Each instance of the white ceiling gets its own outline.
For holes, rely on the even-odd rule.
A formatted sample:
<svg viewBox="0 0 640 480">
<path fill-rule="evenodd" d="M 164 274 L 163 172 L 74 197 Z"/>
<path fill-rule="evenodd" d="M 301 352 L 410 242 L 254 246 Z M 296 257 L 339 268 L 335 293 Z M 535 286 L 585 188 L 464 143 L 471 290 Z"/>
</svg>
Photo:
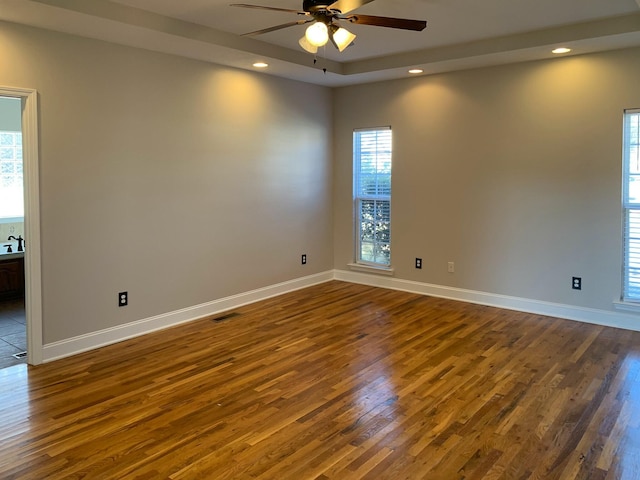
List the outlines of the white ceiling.
<svg viewBox="0 0 640 480">
<path fill-rule="evenodd" d="M 427 29 L 418 32 L 371 26 L 349 24 L 347 28 L 357 35 L 356 43 L 340 53 L 329 44 L 319 50 L 316 60 L 298 46 L 297 41 L 303 35 L 305 26 L 296 26 L 253 37 L 245 37 L 241 34 L 300 19 L 296 14 L 232 7 L 228 3 L 247 3 L 301 10 L 301 0 L 0 0 L 0 19 L 189 57 L 244 69 L 251 69 L 254 62 L 260 60 L 270 63 L 266 73 L 327 86 L 338 86 L 404 77 L 409 67 L 421 67 L 425 74 L 519 61 L 549 58 L 551 49 L 561 45 L 573 48 L 571 55 L 640 45 L 640 0 L 376 0 L 355 10 L 362 14 L 428 20 Z"/>
</svg>

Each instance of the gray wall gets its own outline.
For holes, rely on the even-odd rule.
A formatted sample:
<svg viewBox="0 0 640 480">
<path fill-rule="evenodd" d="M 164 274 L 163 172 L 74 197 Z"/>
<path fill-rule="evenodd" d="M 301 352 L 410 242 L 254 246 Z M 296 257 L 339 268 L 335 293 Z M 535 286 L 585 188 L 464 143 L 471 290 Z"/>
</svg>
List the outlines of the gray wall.
<svg viewBox="0 0 640 480">
<path fill-rule="evenodd" d="M 489 68 L 337 89 L 334 96 L 334 266 L 345 271 L 353 256 L 351 208 L 351 135 L 354 128 L 391 124 L 394 137 L 392 212 L 392 262 L 397 278 L 492 293 L 578 306 L 612 310 L 612 300 L 620 298 L 621 270 L 621 163 L 622 113 L 625 108 L 640 107 L 640 49 L 633 49 Z M 583 291 L 571 290 L 571 276 L 582 276 Z M 423 258 L 423 270 L 414 269 L 414 257 Z M 455 261 L 456 273 L 447 273 L 447 261 Z"/>
<path fill-rule="evenodd" d="M 49 343 L 332 269 L 332 216 L 330 142 L 331 93 L 328 89 L 166 55 L 5 23 L 0 30 L 0 85 L 38 89 L 40 104 L 40 166 L 44 344 Z M 129 307 L 117 308 L 117 292 L 129 291 Z M 309 265 L 300 266 L 300 253 L 308 254 Z"/>
<path fill-rule="evenodd" d="M 335 89 L 329 89 L 146 51 L 5 23 L 0 32 L 0 84 L 37 89 L 40 95 L 40 168 L 44 343 L 50 343 L 335 268 L 344 270 L 353 258 L 351 187 L 351 133 L 354 128 L 391 124 L 394 134 L 392 261 L 396 278 L 606 310 L 620 294 L 620 200 L 622 109 L 640 106 L 640 50 L 634 49 Z M 129 290 L 130 306 L 117 308 L 117 291 Z M 583 291 L 570 290 L 572 275 L 583 276 Z M 413 269 L 414 257 L 423 257 L 423 270 Z M 308 253 L 309 265 L 301 267 L 299 254 Z M 456 273 L 447 274 L 447 261 L 456 262 Z"/>
</svg>

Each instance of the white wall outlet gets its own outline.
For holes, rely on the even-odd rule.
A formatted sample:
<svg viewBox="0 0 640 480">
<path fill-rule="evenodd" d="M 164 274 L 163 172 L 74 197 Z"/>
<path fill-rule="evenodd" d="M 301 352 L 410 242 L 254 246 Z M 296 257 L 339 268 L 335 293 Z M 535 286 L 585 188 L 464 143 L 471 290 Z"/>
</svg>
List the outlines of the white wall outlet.
<svg viewBox="0 0 640 480">
<path fill-rule="evenodd" d="M 454 262 L 450 261 L 449 263 L 448 261 L 448 272 L 450 273 L 454 273 L 455 271 L 455 267 Z"/>
</svg>

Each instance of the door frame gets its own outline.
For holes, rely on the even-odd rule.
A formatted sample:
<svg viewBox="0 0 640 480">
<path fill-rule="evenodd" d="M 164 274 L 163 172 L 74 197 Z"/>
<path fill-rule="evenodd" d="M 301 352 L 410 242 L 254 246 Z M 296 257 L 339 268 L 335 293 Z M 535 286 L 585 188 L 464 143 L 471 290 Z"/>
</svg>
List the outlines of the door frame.
<svg viewBox="0 0 640 480">
<path fill-rule="evenodd" d="M 40 203 L 38 123 L 38 92 L 33 89 L 0 86 L 0 96 L 20 98 L 22 107 L 22 134 L 24 191 L 25 261 L 25 301 L 27 336 L 27 360 L 29 364 L 34 365 L 43 363 L 42 291 L 41 270 L 40 215 Z"/>
</svg>

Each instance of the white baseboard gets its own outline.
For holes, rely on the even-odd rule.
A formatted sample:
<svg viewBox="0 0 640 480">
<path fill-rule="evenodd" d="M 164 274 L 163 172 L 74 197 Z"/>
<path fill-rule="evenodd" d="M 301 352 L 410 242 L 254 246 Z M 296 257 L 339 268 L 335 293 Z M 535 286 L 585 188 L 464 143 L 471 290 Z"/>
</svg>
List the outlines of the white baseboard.
<svg viewBox="0 0 640 480">
<path fill-rule="evenodd" d="M 47 344 L 43 346 L 43 362 L 48 362 L 80 353 L 163 329 L 209 316 L 248 304 L 332 280 L 333 272 L 327 271 L 235 295 L 194 306 L 102 330 Z"/>
<path fill-rule="evenodd" d="M 640 331 L 640 317 L 632 314 L 587 308 L 495 294 L 399 279 L 393 277 L 374 275 L 350 271 L 334 270 L 334 279 L 350 282 L 432 296 L 537 314 L 594 324 L 636 331 Z"/>
<path fill-rule="evenodd" d="M 334 270 L 296 279 L 198 305 L 114 327 L 52 343 L 43 346 L 43 362 L 48 362 L 80 353 L 173 326 L 188 322 L 262 300 L 335 279 L 343 281 L 391 289 L 514 310 L 630 330 L 640 331 L 640 319 L 637 315 L 579 307 L 469 290 L 399 279 L 383 275 L 375 275 L 352 271 Z"/>
</svg>

